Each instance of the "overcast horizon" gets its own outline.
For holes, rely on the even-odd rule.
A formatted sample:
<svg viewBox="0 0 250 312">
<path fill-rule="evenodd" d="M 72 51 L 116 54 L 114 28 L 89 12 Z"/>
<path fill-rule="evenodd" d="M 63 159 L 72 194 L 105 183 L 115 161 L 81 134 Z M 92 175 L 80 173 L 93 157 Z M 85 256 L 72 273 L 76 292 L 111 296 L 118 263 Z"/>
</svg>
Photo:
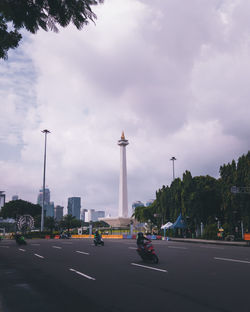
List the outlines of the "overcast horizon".
<svg viewBox="0 0 250 312">
<path fill-rule="evenodd" d="M 161 0 L 106 0 L 104 4 L 92 7 L 98 18 L 95 23 L 91 23 L 80 31 L 71 25 L 58 33 L 39 31 L 34 35 L 23 31 L 24 38 L 19 47 L 11 51 L 7 61 L 0 60 L 0 140 L 1 144 L 0 163 L 1 176 L 0 189 L 6 192 L 7 202 L 14 196 L 36 203 L 43 179 L 44 136 L 40 131 L 47 128 L 52 133 L 48 135 L 46 184 L 51 192 L 51 200 L 57 205 L 63 205 L 66 213 L 67 197 L 80 196 L 83 209 L 104 210 L 116 217 L 118 210 L 120 152 L 117 143 L 123 130 L 129 142 L 127 150 L 128 190 L 129 213 L 133 201 L 155 199 L 155 192 L 164 185 L 170 185 L 172 180 L 172 166 L 171 157 L 175 155 L 175 176 L 182 178 L 183 171 L 190 170 L 193 176 L 208 175 L 218 178 L 220 166 L 233 160 L 248 152 L 250 135 L 250 84 L 250 2 L 245 0 L 207 0 L 201 1 Z"/>
</svg>

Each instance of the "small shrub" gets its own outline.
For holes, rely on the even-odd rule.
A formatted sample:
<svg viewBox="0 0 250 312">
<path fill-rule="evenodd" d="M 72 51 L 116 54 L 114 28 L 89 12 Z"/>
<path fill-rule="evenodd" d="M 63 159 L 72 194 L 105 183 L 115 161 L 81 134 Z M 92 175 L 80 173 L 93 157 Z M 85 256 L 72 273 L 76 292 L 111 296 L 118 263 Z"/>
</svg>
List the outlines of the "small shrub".
<svg viewBox="0 0 250 312">
<path fill-rule="evenodd" d="M 216 224 L 209 224 L 205 226 L 203 234 L 203 238 L 207 239 L 211 239 L 213 240 L 217 239 L 217 235 L 218 231 L 217 226 Z"/>
</svg>

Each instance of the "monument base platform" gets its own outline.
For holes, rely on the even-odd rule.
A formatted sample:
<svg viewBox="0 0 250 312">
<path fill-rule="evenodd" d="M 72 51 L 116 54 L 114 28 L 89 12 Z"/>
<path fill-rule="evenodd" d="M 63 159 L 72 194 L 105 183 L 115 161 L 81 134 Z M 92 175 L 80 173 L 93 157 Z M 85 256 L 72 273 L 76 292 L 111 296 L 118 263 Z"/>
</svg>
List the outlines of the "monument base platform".
<svg viewBox="0 0 250 312">
<path fill-rule="evenodd" d="M 110 225 L 110 226 L 115 227 L 130 227 L 131 222 L 132 218 L 128 218 L 120 217 L 114 218 L 110 217 L 112 218 L 100 218 L 100 221 L 103 221 Z"/>
</svg>

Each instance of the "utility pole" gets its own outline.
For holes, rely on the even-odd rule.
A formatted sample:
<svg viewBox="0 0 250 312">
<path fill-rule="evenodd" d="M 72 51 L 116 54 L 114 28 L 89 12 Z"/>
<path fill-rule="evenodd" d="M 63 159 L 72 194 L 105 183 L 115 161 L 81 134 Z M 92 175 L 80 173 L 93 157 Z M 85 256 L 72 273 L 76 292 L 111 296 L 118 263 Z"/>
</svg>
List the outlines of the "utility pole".
<svg viewBox="0 0 250 312">
<path fill-rule="evenodd" d="M 177 160 L 174 156 L 169 160 L 173 162 L 173 182 L 175 179 L 175 174 L 174 165 L 174 161 Z"/>
<path fill-rule="evenodd" d="M 41 232 L 43 231 L 44 227 L 44 210 L 45 194 L 45 181 L 46 165 L 46 152 L 47 138 L 47 134 L 51 132 L 50 131 L 46 129 L 42 131 L 41 132 L 45 134 L 45 140 L 44 157 L 44 163 L 43 180 L 43 196 L 42 205 L 41 222 Z"/>
</svg>

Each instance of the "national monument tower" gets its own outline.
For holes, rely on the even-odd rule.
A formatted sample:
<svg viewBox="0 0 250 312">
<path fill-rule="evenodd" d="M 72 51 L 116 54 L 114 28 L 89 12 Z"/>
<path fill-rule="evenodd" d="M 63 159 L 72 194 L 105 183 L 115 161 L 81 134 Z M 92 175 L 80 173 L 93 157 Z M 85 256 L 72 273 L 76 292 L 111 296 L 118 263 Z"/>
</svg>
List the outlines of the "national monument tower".
<svg viewBox="0 0 250 312">
<path fill-rule="evenodd" d="M 118 217 L 127 218 L 128 218 L 128 204 L 127 183 L 127 177 L 126 156 L 126 146 L 130 143 L 125 138 L 124 132 L 123 130 L 121 137 L 121 138 L 118 142 L 119 147 L 120 145 L 120 172 L 119 193 L 119 202 Z"/>
</svg>

